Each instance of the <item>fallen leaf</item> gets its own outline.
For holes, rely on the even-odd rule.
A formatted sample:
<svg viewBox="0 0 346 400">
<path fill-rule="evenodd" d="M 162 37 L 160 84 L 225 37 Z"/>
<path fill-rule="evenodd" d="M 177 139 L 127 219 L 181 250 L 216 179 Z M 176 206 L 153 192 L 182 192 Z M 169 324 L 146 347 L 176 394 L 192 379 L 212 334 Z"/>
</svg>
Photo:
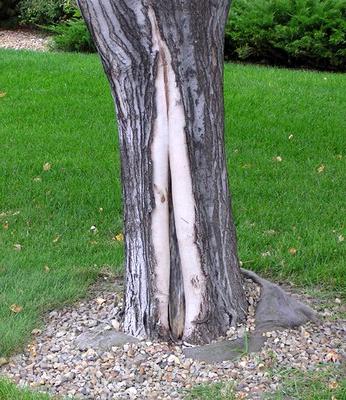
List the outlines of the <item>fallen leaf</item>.
<svg viewBox="0 0 346 400">
<path fill-rule="evenodd" d="M 101 207 L 100 206 L 99 211 L 100 213 L 104 211 L 105 210 Z"/>
<path fill-rule="evenodd" d="M 334 300 L 336 304 L 341 304 L 341 299 L 339 298 L 335 298 L 335 300 Z"/>
<path fill-rule="evenodd" d="M 338 388 L 339 386 L 339 384 L 335 381 L 330 381 L 328 385 L 329 388 L 333 390 Z"/>
<path fill-rule="evenodd" d="M 338 242 L 343 242 L 345 239 L 343 235 L 339 235 L 338 238 Z"/>
<path fill-rule="evenodd" d="M 34 357 L 37 355 L 36 348 L 35 344 L 33 343 L 32 343 L 28 345 L 27 348 L 30 354 Z"/>
<path fill-rule="evenodd" d="M 47 264 L 46 266 L 45 264 L 44 269 L 44 270 L 46 273 L 50 271 L 50 269 Z"/>
<path fill-rule="evenodd" d="M 10 306 L 10 310 L 14 313 L 20 313 L 22 311 L 22 307 L 21 306 L 16 304 L 13 304 Z"/>
<path fill-rule="evenodd" d="M 288 137 L 289 140 L 292 140 L 294 136 L 292 135 L 294 134 L 290 134 Z"/>
<path fill-rule="evenodd" d="M 43 169 L 44 171 L 48 171 L 50 170 L 52 166 L 51 163 L 47 162 L 43 165 Z"/>
<path fill-rule="evenodd" d="M 297 249 L 293 247 L 289 249 L 288 252 L 293 256 L 295 256 L 297 253 Z"/>
<path fill-rule="evenodd" d="M 51 242 L 56 243 L 60 240 L 61 236 L 59 235 L 57 235 L 53 240 L 53 241 Z"/>
<path fill-rule="evenodd" d="M 124 237 L 123 233 L 120 233 L 116 235 L 115 238 L 116 241 L 124 241 Z"/>
<path fill-rule="evenodd" d="M 96 299 L 96 303 L 100 306 L 107 301 L 101 297 L 99 297 Z"/>
<path fill-rule="evenodd" d="M 323 173 L 325 170 L 325 166 L 326 165 L 322 164 L 317 168 L 317 172 L 319 173 Z"/>
<path fill-rule="evenodd" d="M 343 158 L 342 154 L 338 154 L 337 156 L 336 154 L 336 159 L 341 160 Z"/>
<path fill-rule="evenodd" d="M 35 335 L 39 335 L 42 331 L 41 330 L 36 328 L 37 329 L 33 329 L 31 332 L 31 334 Z"/>
<path fill-rule="evenodd" d="M 33 180 L 35 182 L 41 182 L 42 180 L 42 179 L 39 175 L 38 177 L 34 177 Z"/>
<path fill-rule="evenodd" d="M 263 257 L 267 257 L 271 255 L 270 251 L 265 252 L 261 253 L 262 258 Z"/>
<path fill-rule="evenodd" d="M 235 396 L 236 399 L 238 400 L 242 400 L 247 398 L 247 394 L 244 392 L 237 392 Z"/>
<path fill-rule="evenodd" d="M 281 156 L 277 156 L 272 159 L 277 162 L 282 162 L 282 157 Z"/>
<path fill-rule="evenodd" d="M 21 251 L 22 250 L 22 246 L 19 244 L 14 244 L 14 250 L 17 251 Z"/>
<path fill-rule="evenodd" d="M 9 226 L 9 225 L 8 221 L 4 221 L 6 222 L 3 224 L 3 229 L 8 230 Z"/>
<path fill-rule="evenodd" d="M 8 363 L 8 359 L 4 358 L 5 357 L 0 357 L 0 367 Z"/>
<path fill-rule="evenodd" d="M 0 90 L 0 98 L 5 97 L 7 93 L 5 92 L 1 92 Z"/>
<path fill-rule="evenodd" d="M 341 360 L 341 355 L 336 352 L 332 350 L 333 351 L 328 352 L 325 358 L 327 362 L 333 362 L 335 363 Z"/>
</svg>

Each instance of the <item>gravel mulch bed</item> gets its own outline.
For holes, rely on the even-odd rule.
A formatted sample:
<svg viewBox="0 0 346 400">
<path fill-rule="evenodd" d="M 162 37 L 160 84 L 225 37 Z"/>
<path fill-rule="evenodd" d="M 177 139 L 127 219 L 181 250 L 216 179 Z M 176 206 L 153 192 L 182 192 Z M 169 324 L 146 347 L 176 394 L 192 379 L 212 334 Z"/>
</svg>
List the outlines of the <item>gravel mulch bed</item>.
<svg viewBox="0 0 346 400">
<path fill-rule="evenodd" d="M 30 30 L 18 29 L 20 30 L 0 30 L 0 48 L 4 48 L 20 50 L 26 49 L 27 50 L 45 51 L 48 50 L 48 45 L 50 37 L 44 33 Z"/>
<path fill-rule="evenodd" d="M 331 364 L 341 364 L 345 356 L 346 321 L 335 321 L 326 319 L 321 326 L 308 324 L 295 330 L 265 333 L 267 340 L 261 352 L 241 355 L 238 360 L 212 364 L 187 359 L 183 354 L 183 345 L 142 341 L 113 348 L 109 351 L 96 351 L 92 349 L 81 351 L 75 343 L 76 337 L 98 325 L 107 330 L 118 328 L 116 317 L 120 306 L 120 294 L 114 291 L 114 287 L 107 284 L 100 284 L 91 291 L 91 297 L 75 305 L 51 312 L 46 317 L 44 330 L 33 330 L 33 339 L 24 354 L 16 355 L 0 368 L 0 373 L 20 385 L 24 385 L 53 394 L 85 399 L 184 399 L 187 390 L 197 384 L 222 381 L 234 383 L 239 399 L 260 399 L 264 393 L 278 389 L 283 375 L 270 373 L 272 368 L 292 367 L 305 371 Z M 245 285 L 250 303 L 247 325 L 229 329 L 228 339 L 246 336 L 246 332 L 254 329 L 254 312 L 259 293 L 259 287 L 248 280 Z M 338 303 L 334 305 L 337 310 L 344 305 Z"/>
</svg>

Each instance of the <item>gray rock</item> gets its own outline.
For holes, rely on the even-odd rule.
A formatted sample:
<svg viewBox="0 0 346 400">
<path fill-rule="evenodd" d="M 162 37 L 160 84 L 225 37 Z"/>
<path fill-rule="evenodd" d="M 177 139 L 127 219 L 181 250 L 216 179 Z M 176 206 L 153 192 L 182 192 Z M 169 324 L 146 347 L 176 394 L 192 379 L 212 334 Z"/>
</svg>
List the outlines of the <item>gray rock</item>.
<svg viewBox="0 0 346 400">
<path fill-rule="evenodd" d="M 260 351 L 266 339 L 262 334 L 271 331 L 297 327 L 311 321 L 318 324 L 320 321 L 316 312 L 306 305 L 297 300 L 278 286 L 260 277 L 253 272 L 242 269 L 243 274 L 261 286 L 261 295 L 255 312 L 256 328 L 253 334 L 246 338 L 241 338 L 231 341 L 223 341 L 216 343 L 202 346 L 198 346 L 184 349 L 184 353 L 186 357 L 208 362 L 218 362 L 235 359 L 246 352 L 255 352 Z"/>
<path fill-rule="evenodd" d="M 256 333 L 258 333 L 297 327 L 311 321 L 317 324 L 321 321 L 320 320 L 316 312 L 306 305 L 297 300 L 277 285 L 270 282 L 260 277 L 256 274 L 254 272 L 242 269 L 243 274 L 257 283 L 261 286 L 261 296 L 257 306 L 255 315 L 256 321 Z"/>
<path fill-rule="evenodd" d="M 99 327 L 86 332 L 81 334 L 75 339 L 75 343 L 79 350 L 84 351 L 91 349 L 102 351 L 109 351 L 113 347 L 122 346 L 127 343 L 134 343 L 139 341 L 138 339 L 130 335 L 125 334 L 121 332 L 117 332 L 113 330 L 104 330 L 103 326 L 99 326 Z"/>
</svg>

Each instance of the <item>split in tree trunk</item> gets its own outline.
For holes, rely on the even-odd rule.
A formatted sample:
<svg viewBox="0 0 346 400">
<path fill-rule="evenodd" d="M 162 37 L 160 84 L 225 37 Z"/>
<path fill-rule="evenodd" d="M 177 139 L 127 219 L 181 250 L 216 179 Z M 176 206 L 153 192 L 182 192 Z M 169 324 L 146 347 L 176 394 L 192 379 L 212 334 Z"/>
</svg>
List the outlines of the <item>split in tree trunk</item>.
<svg viewBox="0 0 346 400">
<path fill-rule="evenodd" d="M 207 342 L 225 333 L 230 326 L 244 319 L 246 306 L 236 249 L 235 229 L 232 218 L 224 149 L 223 64 L 223 34 L 229 6 L 229 0 L 184 1 L 180 0 L 157 1 L 141 0 L 79 0 L 80 8 L 93 36 L 111 86 L 117 112 L 121 154 L 124 210 L 126 273 L 124 331 L 135 336 L 181 339 L 192 342 Z"/>
</svg>

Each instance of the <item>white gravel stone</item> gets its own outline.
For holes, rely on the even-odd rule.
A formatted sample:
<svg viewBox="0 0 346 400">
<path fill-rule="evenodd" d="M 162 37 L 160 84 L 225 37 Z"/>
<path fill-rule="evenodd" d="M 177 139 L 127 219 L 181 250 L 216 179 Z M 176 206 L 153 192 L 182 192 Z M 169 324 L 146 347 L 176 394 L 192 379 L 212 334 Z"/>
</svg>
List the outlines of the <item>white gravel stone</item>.
<svg viewBox="0 0 346 400">
<path fill-rule="evenodd" d="M 345 354 L 346 321 L 335 320 L 335 312 L 344 306 L 333 302 L 335 308 L 331 309 L 332 319 L 326 319 L 320 327 L 308 323 L 302 328 L 270 333 L 262 350 L 258 353 L 244 354 L 237 360 L 208 364 L 186 358 L 182 353 L 182 345 L 145 341 L 130 343 L 103 351 L 96 351 L 92 349 L 81 352 L 75 342 L 75 336 L 89 332 L 88 321 L 100 321 L 100 326 L 109 325 L 113 330 L 112 321 L 118 317 L 114 312 L 114 305 L 122 286 L 118 283 L 117 289 L 113 286 L 100 284 L 91 290 L 90 297 L 75 305 L 49 313 L 45 319 L 45 328 L 33 335 L 31 342 L 24 354 L 11 357 L 0 368 L 0 374 L 7 377 L 18 384 L 26 385 L 46 391 L 53 395 L 72 396 L 77 399 L 109 400 L 114 399 L 184 399 L 186 390 L 199 383 L 216 382 L 232 382 L 239 393 L 245 393 L 248 399 L 260 399 L 265 391 L 272 391 L 280 385 L 282 377 L 267 373 L 271 368 L 285 368 L 293 366 L 303 371 L 318 368 L 323 363 L 341 364 Z M 249 313 L 246 325 L 230 328 L 227 334 L 227 340 L 233 340 L 255 326 L 254 313 L 255 307 L 249 305 Z M 248 280 L 245 286 L 248 298 L 252 297 L 254 306 L 259 298 L 258 287 Z M 312 303 L 318 309 L 325 310 L 325 305 L 317 303 L 308 297 L 300 296 L 303 301 Z M 104 299 L 101 307 L 96 301 L 97 297 Z M 60 332 L 67 332 L 63 336 Z"/>
<path fill-rule="evenodd" d="M 0 30 L 0 48 L 10 48 L 18 50 L 24 50 L 47 51 L 50 38 L 48 35 L 41 32 L 29 30 L 21 29 L 15 30 Z"/>
</svg>

